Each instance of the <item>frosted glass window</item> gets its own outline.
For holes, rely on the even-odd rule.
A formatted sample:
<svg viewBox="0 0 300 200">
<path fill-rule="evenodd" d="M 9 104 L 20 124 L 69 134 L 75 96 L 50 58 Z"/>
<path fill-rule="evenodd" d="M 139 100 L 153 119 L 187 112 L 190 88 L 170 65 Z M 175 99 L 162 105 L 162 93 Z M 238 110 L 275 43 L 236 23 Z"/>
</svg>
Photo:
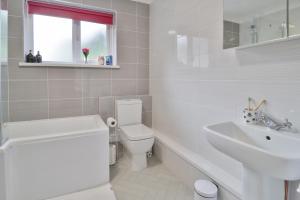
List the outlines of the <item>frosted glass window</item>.
<svg viewBox="0 0 300 200">
<path fill-rule="evenodd" d="M 0 28 L 1 32 L 0 33 L 1 35 L 0 40 L 1 40 L 0 42 L 1 46 L 0 44 L 1 49 L 0 50 L 0 54 L 1 62 L 7 61 L 7 47 L 8 49 L 7 42 L 7 26 L 8 26 L 7 22 L 8 18 L 8 14 L 7 11 L 3 10 L 0 11 L 0 17 L 1 19 L 0 23 Z"/>
<path fill-rule="evenodd" d="M 35 54 L 38 50 L 43 57 L 43 61 L 57 61 L 72 62 L 73 58 L 72 47 L 72 20 L 63 18 L 52 17 L 40 15 L 33 15 L 33 22 L 34 44 L 34 48 Z"/>
<path fill-rule="evenodd" d="M 107 25 L 94 23 L 90 22 L 81 21 L 81 47 L 84 48 L 88 48 L 90 49 L 89 60 L 96 60 L 98 56 L 104 56 L 108 55 L 108 46 L 107 29 Z M 84 58 L 82 54 L 82 59 Z"/>
<path fill-rule="evenodd" d="M 8 24 L 7 26 L 8 18 L 8 12 L 6 10 L 2 10 L 0 11 L 1 23 L 0 21 L 1 25 L 1 30 L 0 28 L 1 32 L 1 37 L 7 37 L 7 35 L 8 29 L 7 31 Z"/>
</svg>

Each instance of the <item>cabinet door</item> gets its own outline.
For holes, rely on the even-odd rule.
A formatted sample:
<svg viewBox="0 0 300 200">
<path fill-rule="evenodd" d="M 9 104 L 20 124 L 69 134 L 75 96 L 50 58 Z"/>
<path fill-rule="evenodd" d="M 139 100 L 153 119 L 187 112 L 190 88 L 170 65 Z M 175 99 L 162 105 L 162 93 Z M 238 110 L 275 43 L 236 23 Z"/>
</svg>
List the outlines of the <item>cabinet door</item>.
<svg viewBox="0 0 300 200">
<path fill-rule="evenodd" d="M 223 45 L 224 49 L 248 45 L 261 43 L 278 39 L 285 38 L 288 36 L 287 19 L 288 21 L 287 12 L 287 1 L 285 0 L 224 0 L 224 30 L 223 34 L 224 36 Z M 295 1 L 300 2 L 300 0 L 290 0 Z M 300 17 L 296 18 L 300 21 Z M 299 13 L 296 14 L 300 15 Z"/>
<path fill-rule="evenodd" d="M 295 36 L 300 35 L 300 0 L 289 0 L 289 36 Z"/>
</svg>

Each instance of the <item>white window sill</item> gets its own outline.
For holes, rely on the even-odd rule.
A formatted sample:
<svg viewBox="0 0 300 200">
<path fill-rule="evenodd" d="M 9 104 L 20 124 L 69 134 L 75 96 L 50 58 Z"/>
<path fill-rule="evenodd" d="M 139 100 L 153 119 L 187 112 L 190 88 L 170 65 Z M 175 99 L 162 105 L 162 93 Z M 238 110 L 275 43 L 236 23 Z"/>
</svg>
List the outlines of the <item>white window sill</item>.
<svg viewBox="0 0 300 200">
<path fill-rule="evenodd" d="M 51 62 L 35 63 L 31 63 L 19 62 L 19 67 L 44 67 L 61 68 L 90 68 L 107 69 L 120 69 L 120 66 L 116 65 L 111 65 L 113 66 L 107 65 L 92 64 L 77 63 L 73 63 L 55 62 Z"/>
</svg>

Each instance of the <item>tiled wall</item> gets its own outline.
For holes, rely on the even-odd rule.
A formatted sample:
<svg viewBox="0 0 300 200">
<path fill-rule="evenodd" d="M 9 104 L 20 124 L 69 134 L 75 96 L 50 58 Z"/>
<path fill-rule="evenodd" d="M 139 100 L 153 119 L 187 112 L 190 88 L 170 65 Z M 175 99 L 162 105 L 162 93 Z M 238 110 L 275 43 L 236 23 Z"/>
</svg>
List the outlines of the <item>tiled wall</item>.
<svg viewBox="0 0 300 200">
<path fill-rule="evenodd" d="M 24 0 L 9 0 L 8 8 L 9 12 L 9 43 L 8 78 L 9 92 L 7 98 L 9 102 L 9 110 L 8 121 L 29 120 L 60 117 L 94 114 L 98 113 L 98 97 L 101 97 L 100 104 L 100 114 L 105 118 L 113 115 L 114 99 L 126 96 L 142 98 L 144 101 L 144 120 L 146 124 L 151 125 L 151 98 L 149 95 L 149 5 L 138 3 L 127 0 L 72 0 L 72 2 L 116 10 L 118 23 L 117 31 L 118 64 L 122 68 L 118 70 L 88 69 L 63 69 L 53 68 L 49 69 L 35 68 L 18 68 L 18 62 L 23 60 L 23 36 L 22 7 Z"/>
<path fill-rule="evenodd" d="M 150 52 L 150 93 L 153 99 L 153 127 L 193 151 L 202 155 L 236 177 L 241 178 L 242 171 L 240 163 L 217 151 L 207 141 L 203 129 L 203 125 L 232 120 L 239 120 L 246 105 L 249 96 L 259 100 L 263 98 L 267 99 L 268 103 L 265 110 L 279 119 L 288 118 L 300 130 L 300 61 L 299 40 L 242 50 L 235 50 L 231 49 L 223 50 L 223 6 L 221 0 L 187 0 L 183 1 L 165 0 L 157 0 L 151 5 L 150 12 Z M 178 53 L 185 52 L 190 61 L 185 64 L 178 60 Z M 178 46 L 178 40 L 184 36 L 187 45 Z M 182 46 L 185 47 L 179 51 Z"/>
</svg>

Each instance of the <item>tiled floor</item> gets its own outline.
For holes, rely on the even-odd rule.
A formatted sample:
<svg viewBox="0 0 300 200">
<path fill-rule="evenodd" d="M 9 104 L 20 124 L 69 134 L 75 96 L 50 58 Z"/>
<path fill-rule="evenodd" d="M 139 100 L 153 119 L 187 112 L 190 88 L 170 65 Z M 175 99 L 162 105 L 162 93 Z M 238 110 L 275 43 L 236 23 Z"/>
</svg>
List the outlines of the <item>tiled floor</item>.
<svg viewBox="0 0 300 200">
<path fill-rule="evenodd" d="M 130 170 L 130 166 L 129 159 L 124 155 L 123 158 L 119 160 L 117 165 L 111 168 L 111 183 L 112 185 L 118 200 L 193 200 L 193 191 L 187 187 L 171 173 L 169 172 L 167 168 L 163 165 L 154 157 L 149 160 L 149 167 L 141 172 L 134 172 Z"/>
</svg>

